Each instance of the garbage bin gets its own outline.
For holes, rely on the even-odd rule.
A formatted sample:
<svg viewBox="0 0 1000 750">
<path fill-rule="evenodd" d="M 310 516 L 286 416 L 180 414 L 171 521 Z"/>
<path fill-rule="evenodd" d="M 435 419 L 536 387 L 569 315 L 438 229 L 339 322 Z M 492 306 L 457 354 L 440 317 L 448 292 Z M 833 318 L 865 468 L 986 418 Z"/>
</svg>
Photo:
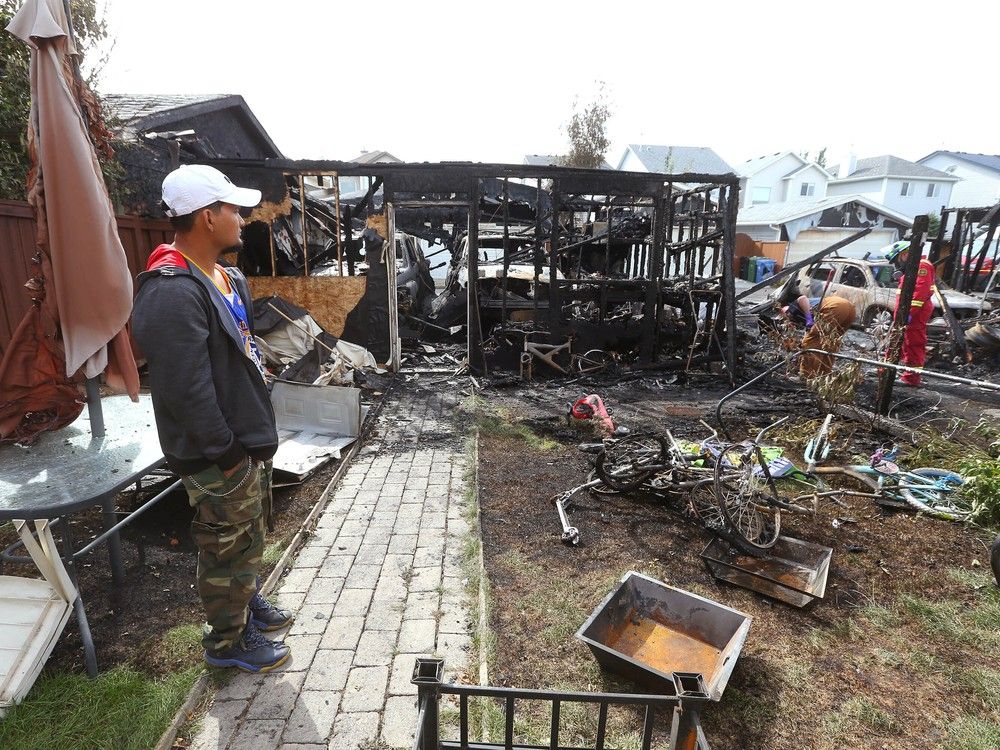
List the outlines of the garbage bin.
<svg viewBox="0 0 1000 750">
<path fill-rule="evenodd" d="M 775 272 L 776 260 L 761 257 L 756 259 L 756 273 L 754 281 L 758 283 L 774 275 Z"/>
</svg>

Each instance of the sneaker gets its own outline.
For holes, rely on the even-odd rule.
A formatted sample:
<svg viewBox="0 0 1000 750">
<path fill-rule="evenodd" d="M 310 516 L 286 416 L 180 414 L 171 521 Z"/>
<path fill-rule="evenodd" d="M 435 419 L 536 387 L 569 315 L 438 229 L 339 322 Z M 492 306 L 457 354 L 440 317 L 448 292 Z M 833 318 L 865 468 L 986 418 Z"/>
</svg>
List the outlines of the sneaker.
<svg viewBox="0 0 1000 750">
<path fill-rule="evenodd" d="M 295 616 L 289 611 L 280 609 L 271 604 L 258 592 L 254 594 L 249 603 L 250 621 L 257 629 L 263 632 L 270 632 L 279 630 L 291 624 Z"/>
<path fill-rule="evenodd" d="M 209 665 L 217 667 L 236 667 L 244 671 L 256 673 L 269 671 L 282 665 L 290 655 L 290 648 L 281 641 L 271 641 L 264 637 L 252 622 L 247 624 L 239 641 L 227 648 L 215 651 L 206 651 L 204 655 L 205 660 Z"/>
</svg>

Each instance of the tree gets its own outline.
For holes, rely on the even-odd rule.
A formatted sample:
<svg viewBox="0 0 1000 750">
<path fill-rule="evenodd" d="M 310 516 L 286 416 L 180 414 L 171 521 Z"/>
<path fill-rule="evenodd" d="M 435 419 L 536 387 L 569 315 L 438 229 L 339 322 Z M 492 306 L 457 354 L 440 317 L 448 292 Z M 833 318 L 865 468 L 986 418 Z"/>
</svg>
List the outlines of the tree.
<svg viewBox="0 0 1000 750">
<path fill-rule="evenodd" d="M 598 168 L 604 163 L 604 157 L 610 145 L 607 133 L 607 123 L 611 115 L 609 104 L 607 100 L 604 83 L 600 82 L 595 100 L 581 110 L 578 105 L 578 101 L 574 101 L 572 116 L 565 129 L 569 142 L 569 151 L 562 161 L 565 166 L 584 168 Z"/>
<path fill-rule="evenodd" d="M 928 237 L 936 237 L 940 227 L 941 218 L 936 212 L 930 212 L 928 215 Z"/>
<path fill-rule="evenodd" d="M 30 161 L 27 150 L 27 127 L 30 108 L 29 49 L 21 40 L 3 30 L 23 3 L 23 0 L 0 0 L 0 199 L 24 200 Z M 71 15 L 78 49 L 83 57 L 89 56 L 89 74 L 86 80 L 89 85 L 96 83 L 108 55 L 100 53 L 100 46 L 107 38 L 107 29 L 104 12 L 98 12 L 97 0 L 71 0 Z M 108 160 L 98 148 L 99 157 L 108 177 L 116 171 L 112 158 Z"/>
<path fill-rule="evenodd" d="M 826 155 L 827 151 L 827 147 L 824 146 L 818 153 L 815 161 L 821 168 L 826 168 L 827 164 L 827 159 Z"/>
<path fill-rule="evenodd" d="M 672 174 L 676 165 L 672 145 L 667 149 L 667 154 L 664 160 L 664 165 L 663 170 L 665 174 Z"/>
</svg>

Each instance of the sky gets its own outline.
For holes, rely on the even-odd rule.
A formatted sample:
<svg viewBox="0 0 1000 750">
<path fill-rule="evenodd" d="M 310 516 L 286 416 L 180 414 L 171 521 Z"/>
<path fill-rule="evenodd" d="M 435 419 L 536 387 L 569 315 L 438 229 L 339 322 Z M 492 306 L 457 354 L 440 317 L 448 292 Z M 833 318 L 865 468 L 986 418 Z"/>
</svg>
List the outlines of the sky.
<svg viewBox="0 0 1000 750">
<path fill-rule="evenodd" d="M 365 150 L 386 150 L 406 161 L 472 161 L 521 163 L 525 153 L 566 153 L 565 125 L 575 107 L 590 103 L 602 82 L 611 107 L 609 160 L 614 166 L 629 143 L 711 147 L 730 164 L 784 150 L 815 153 L 826 146 L 829 165 L 853 152 L 858 158 L 888 154 L 914 160 L 938 149 L 1000 154 L 1000 98 L 988 92 L 998 64 L 993 42 L 973 30 L 997 28 L 1000 2 L 990 1 L 821 1 L 614 2 L 513 0 L 497 3 L 382 0 L 378 2 L 172 0 L 168 3 L 105 0 L 106 14 L 114 44 L 98 87 L 101 93 L 154 94 L 241 94 L 282 152 L 290 158 L 351 159 Z"/>
</svg>

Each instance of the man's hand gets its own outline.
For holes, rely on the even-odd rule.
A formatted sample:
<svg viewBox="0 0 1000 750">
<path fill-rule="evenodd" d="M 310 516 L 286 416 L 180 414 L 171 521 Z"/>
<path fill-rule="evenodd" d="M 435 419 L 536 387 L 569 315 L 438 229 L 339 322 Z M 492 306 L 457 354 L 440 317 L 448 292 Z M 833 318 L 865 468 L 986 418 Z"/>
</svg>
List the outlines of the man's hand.
<svg viewBox="0 0 1000 750">
<path fill-rule="evenodd" d="M 228 470 L 223 470 L 222 472 L 225 478 L 229 478 L 233 476 L 236 472 L 246 467 L 249 458 L 247 457 L 241 462 L 235 466 Z"/>
</svg>

